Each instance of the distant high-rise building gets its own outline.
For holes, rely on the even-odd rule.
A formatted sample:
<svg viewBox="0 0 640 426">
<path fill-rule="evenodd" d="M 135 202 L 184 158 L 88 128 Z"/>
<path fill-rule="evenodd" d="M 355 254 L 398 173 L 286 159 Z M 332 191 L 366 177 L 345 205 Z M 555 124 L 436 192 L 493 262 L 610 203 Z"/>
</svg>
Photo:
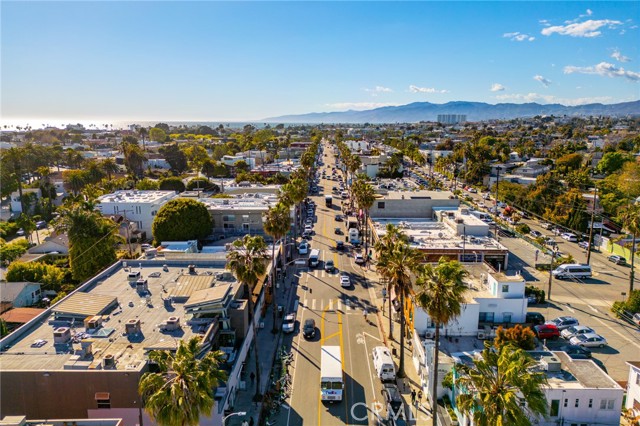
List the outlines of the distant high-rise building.
<svg viewBox="0 0 640 426">
<path fill-rule="evenodd" d="M 448 124 L 454 124 L 463 123 L 467 121 L 467 116 L 463 114 L 440 114 L 437 116 L 437 120 L 439 123 Z"/>
</svg>

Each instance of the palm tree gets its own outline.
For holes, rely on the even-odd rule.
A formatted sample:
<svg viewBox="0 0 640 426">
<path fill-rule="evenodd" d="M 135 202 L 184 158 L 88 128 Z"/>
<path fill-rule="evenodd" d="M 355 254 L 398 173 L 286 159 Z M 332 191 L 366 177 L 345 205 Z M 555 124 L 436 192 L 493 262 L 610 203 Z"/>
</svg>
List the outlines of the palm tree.
<svg viewBox="0 0 640 426">
<path fill-rule="evenodd" d="M 101 167 L 104 173 L 106 173 L 109 181 L 111 181 L 112 177 L 112 174 L 118 173 L 119 169 L 119 168 L 114 159 L 110 158 L 108 158 L 103 160 L 100 164 Z"/>
<path fill-rule="evenodd" d="M 359 208 L 363 210 L 364 214 L 365 236 L 365 251 L 368 255 L 368 241 L 367 237 L 368 233 L 368 212 L 375 200 L 375 194 L 372 186 L 363 179 L 359 177 L 352 185 L 352 191 L 357 202 Z"/>
<path fill-rule="evenodd" d="M 389 328 L 388 338 L 393 339 L 391 291 L 393 285 L 391 278 L 388 274 L 387 259 L 390 256 L 397 241 L 401 241 L 408 242 L 408 238 L 405 234 L 401 233 L 398 227 L 392 224 L 388 223 L 385 230 L 385 234 L 375 243 L 374 248 L 378 254 L 377 271 L 386 282 L 386 289 L 390 302 L 388 306 Z"/>
<path fill-rule="evenodd" d="M 386 255 L 378 263 L 378 268 L 382 268 L 384 276 L 388 277 L 397 295 L 399 294 L 401 310 L 400 351 L 400 364 L 398 374 L 399 377 L 404 377 L 404 342 L 406 329 L 405 306 L 405 298 L 412 293 L 412 286 L 411 275 L 418 271 L 421 262 L 423 258 L 420 252 L 412 248 L 404 240 L 398 240 L 392 247 L 391 252 Z"/>
<path fill-rule="evenodd" d="M 547 383 L 545 372 L 534 371 L 538 363 L 523 350 L 511 345 L 506 345 L 497 350 L 486 343 L 481 357 L 474 359 L 473 366 L 458 364 L 455 368 L 455 373 L 461 375 L 456 379 L 457 387 L 461 392 L 456 399 L 460 411 L 473 417 L 474 424 L 481 426 L 528 426 L 532 424 L 531 418 L 543 416 L 547 413 L 547 402 L 543 389 Z"/>
<path fill-rule="evenodd" d="M 199 424 L 200 415 L 209 416 L 214 406 L 214 388 L 227 379 L 227 373 L 220 369 L 224 355 L 221 351 L 209 352 L 200 358 L 201 349 L 199 337 L 193 337 L 188 341 L 180 341 L 176 352 L 166 350 L 158 351 L 154 350 L 149 353 L 149 360 L 157 365 L 158 372 L 146 372 L 141 378 L 138 389 L 145 406 L 145 410 L 158 425 L 165 426 L 194 426 Z"/>
<path fill-rule="evenodd" d="M 624 206 L 620 215 L 620 219 L 622 219 L 624 226 L 632 235 L 631 256 L 631 264 L 629 280 L 629 293 L 630 295 L 634 288 L 634 280 L 635 254 L 636 238 L 640 233 L 640 203 L 635 203 Z"/>
<path fill-rule="evenodd" d="M 255 328 L 255 315 L 253 301 L 253 289 L 258 283 L 260 278 L 266 273 L 267 247 L 264 239 L 260 236 L 255 236 L 245 235 L 242 239 L 235 240 L 232 245 L 233 250 L 227 252 L 227 266 L 241 283 L 244 285 L 244 293 L 248 300 L 249 313 L 252 326 Z M 256 370 L 256 391 L 255 395 L 256 401 L 260 396 L 260 374 L 258 352 L 256 343 L 254 346 L 254 354 Z"/>
<path fill-rule="evenodd" d="M 275 206 L 269 208 L 264 214 L 264 229 L 267 234 L 273 238 L 272 249 L 272 276 L 271 280 L 273 312 L 273 327 L 272 331 L 275 335 L 277 331 L 276 316 L 276 271 L 275 246 L 277 241 L 282 239 L 287 233 L 291 227 L 290 212 L 289 207 L 281 202 Z M 283 242 L 281 245 L 283 260 L 282 258 L 283 269 L 287 261 L 284 259 L 286 248 Z"/>
<path fill-rule="evenodd" d="M 435 344 L 433 360 L 432 404 L 435 408 L 437 404 L 439 349 L 440 326 L 447 324 L 461 314 L 461 306 L 464 301 L 464 294 L 468 290 L 463 281 L 464 277 L 468 274 L 459 261 L 448 261 L 442 256 L 435 267 L 430 264 L 426 264 L 419 273 L 416 282 L 418 289 L 415 298 L 416 304 L 425 310 L 434 324 L 435 330 Z M 437 410 L 433 410 L 434 424 L 437 424 Z"/>
</svg>

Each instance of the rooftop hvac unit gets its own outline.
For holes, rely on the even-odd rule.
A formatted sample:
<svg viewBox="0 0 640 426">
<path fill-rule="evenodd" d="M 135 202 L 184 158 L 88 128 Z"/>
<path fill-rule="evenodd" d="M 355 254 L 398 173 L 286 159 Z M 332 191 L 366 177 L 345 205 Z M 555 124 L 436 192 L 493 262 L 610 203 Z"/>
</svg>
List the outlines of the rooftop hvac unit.
<svg viewBox="0 0 640 426">
<path fill-rule="evenodd" d="M 427 331 L 425 334 L 425 338 L 430 339 L 434 339 L 435 335 L 435 332 L 431 331 Z"/>
<path fill-rule="evenodd" d="M 63 344 L 68 343 L 71 339 L 71 332 L 70 328 L 66 327 L 61 327 L 54 330 L 54 344 Z"/>
<path fill-rule="evenodd" d="M 96 315 L 98 316 L 87 317 L 84 321 L 84 326 L 86 330 L 94 330 L 99 329 L 102 324 L 102 316 Z"/>
<path fill-rule="evenodd" d="M 486 340 L 488 338 L 488 334 L 484 331 L 478 331 L 477 336 L 478 339 L 482 340 Z"/>
<path fill-rule="evenodd" d="M 541 363 L 544 369 L 549 372 L 557 372 L 561 371 L 561 367 L 562 363 L 561 362 L 557 357 L 553 356 L 548 356 L 541 359 Z"/>
<path fill-rule="evenodd" d="M 192 264 L 191 264 L 189 265 L 188 266 L 188 270 L 189 274 L 196 274 L 196 265 Z"/>
<path fill-rule="evenodd" d="M 138 293 L 146 293 L 148 290 L 148 281 L 145 279 L 138 279 L 136 282 L 136 289 Z"/>
<path fill-rule="evenodd" d="M 129 319 L 125 324 L 125 330 L 126 334 L 137 334 L 141 333 L 141 323 L 139 319 Z"/>
<path fill-rule="evenodd" d="M 91 355 L 92 355 L 93 351 L 92 352 L 92 347 L 94 340 L 92 339 L 82 339 L 80 345 L 81 343 L 81 356 L 83 357 L 87 357 Z"/>
<path fill-rule="evenodd" d="M 110 369 L 115 368 L 115 359 L 113 355 L 111 354 L 106 354 L 103 359 L 103 367 L 106 369 Z"/>
<path fill-rule="evenodd" d="M 163 329 L 172 331 L 175 330 L 180 329 L 180 322 L 179 317 L 171 316 L 173 317 L 168 318 Z"/>
</svg>

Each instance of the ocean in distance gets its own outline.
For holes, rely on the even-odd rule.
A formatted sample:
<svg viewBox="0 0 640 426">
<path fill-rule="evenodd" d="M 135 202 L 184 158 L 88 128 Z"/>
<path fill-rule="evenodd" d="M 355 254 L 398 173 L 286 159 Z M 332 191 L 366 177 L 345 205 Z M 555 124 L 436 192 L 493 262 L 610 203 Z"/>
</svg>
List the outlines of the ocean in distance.
<svg viewBox="0 0 640 426">
<path fill-rule="evenodd" d="M 268 125 L 274 127 L 279 124 L 283 124 L 286 127 L 306 125 L 299 123 L 288 123 L 249 121 L 241 121 L 237 122 L 229 121 L 164 121 L 160 120 L 156 121 L 120 120 L 63 120 L 58 119 L 54 120 L 34 119 L 29 120 L 21 119 L 17 120 L 5 119 L 0 119 L 0 131 L 8 131 L 23 130 L 29 128 L 33 130 L 47 128 L 47 127 L 64 128 L 68 125 L 75 125 L 80 124 L 88 130 L 119 130 L 128 129 L 132 126 L 136 126 L 151 127 L 161 122 L 173 126 L 179 126 L 183 125 L 188 126 L 205 125 L 214 128 L 222 124 L 226 128 L 241 129 L 246 125 L 251 125 L 257 128 L 263 128 Z M 309 123 L 309 125 L 318 125 Z"/>
</svg>

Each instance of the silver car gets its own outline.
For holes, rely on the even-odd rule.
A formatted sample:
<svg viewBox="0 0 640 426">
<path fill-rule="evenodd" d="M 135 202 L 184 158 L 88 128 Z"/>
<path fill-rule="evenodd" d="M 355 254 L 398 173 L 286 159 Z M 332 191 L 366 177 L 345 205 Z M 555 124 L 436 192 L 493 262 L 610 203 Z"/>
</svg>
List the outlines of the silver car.
<svg viewBox="0 0 640 426">
<path fill-rule="evenodd" d="M 569 339 L 577 335 L 579 335 L 589 333 L 595 333 L 595 331 L 589 327 L 585 326 L 581 326 L 579 325 L 577 326 L 573 326 L 565 329 L 561 331 L 561 337 L 568 340 Z"/>
<path fill-rule="evenodd" d="M 608 344 L 605 338 L 595 333 L 587 333 L 572 337 L 569 342 L 573 345 L 584 347 L 599 347 L 601 348 Z"/>
</svg>

